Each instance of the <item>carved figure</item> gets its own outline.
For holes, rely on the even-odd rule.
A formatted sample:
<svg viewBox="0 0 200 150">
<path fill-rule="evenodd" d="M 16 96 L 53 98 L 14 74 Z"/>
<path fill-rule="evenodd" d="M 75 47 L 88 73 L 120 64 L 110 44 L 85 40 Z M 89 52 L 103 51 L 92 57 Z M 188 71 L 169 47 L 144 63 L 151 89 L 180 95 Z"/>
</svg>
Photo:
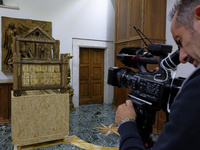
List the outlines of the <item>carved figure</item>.
<svg viewBox="0 0 200 150">
<path fill-rule="evenodd" d="M 11 64 L 13 61 L 13 57 L 12 59 L 13 55 L 13 38 L 16 37 L 17 33 L 18 34 L 16 27 L 15 29 L 15 25 L 12 21 L 8 26 L 8 28 L 5 32 L 5 38 L 4 47 L 7 51 L 7 54 L 5 59 L 4 62 L 6 65 Z"/>
</svg>

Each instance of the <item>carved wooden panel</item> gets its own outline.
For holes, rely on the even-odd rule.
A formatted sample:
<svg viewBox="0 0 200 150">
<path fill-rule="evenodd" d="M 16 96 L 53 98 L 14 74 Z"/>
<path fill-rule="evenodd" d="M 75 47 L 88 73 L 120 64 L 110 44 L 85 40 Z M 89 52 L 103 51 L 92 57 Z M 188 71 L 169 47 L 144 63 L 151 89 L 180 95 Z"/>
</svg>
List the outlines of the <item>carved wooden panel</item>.
<svg viewBox="0 0 200 150">
<path fill-rule="evenodd" d="M 14 68 L 13 72 L 14 76 L 13 77 L 14 83 L 13 87 L 14 95 L 16 96 L 20 96 L 22 91 L 33 90 L 55 89 L 60 89 L 61 92 L 67 92 L 68 81 L 69 61 L 72 57 L 67 54 L 61 54 L 61 60 L 48 60 L 50 59 L 43 60 L 35 58 L 28 59 L 24 58 L 21 57 L 21 54 L 16 52 L 14 55 L 13 68 Z"/>
<path fill-rule="evenodd" d="M 56 64 L 49 64 L 51 65 L 43 64 L 22 64 L 22 89 L 23 87 L 36 86 L 50 86 L 57 85 L 57 86 L 61 84 L 61 80 L 60 65 Z"/>
<path fill-rule="evenodd" d="M 12 64 L 13 60 L 13 38 L 17 36 L 25 33 L 32 28 L 38 25 L 40 27 L 46 32 L 50 35 L 52 35 L 52 22 L 34 20 L 28 19 L 20 19 L 16 18 L 2 17 L 2 64 L 2 71 L 5 72 L 9 72 L 11 71 L 9 65 L 10 64 Z M 27 43 L 26 48 L 31 50 L 36 45 Z M 25 45 L 21 43 L 21 45 L 20 45 L 22 52 L 25 47 Z M 24 53 L 24 55 L 30 55 L 30 53 Z M 28 57 L 26 56 L 25 56 L 23 57 Z M 32 52 L 33 54 L 33 51 Z"/>
</svg>

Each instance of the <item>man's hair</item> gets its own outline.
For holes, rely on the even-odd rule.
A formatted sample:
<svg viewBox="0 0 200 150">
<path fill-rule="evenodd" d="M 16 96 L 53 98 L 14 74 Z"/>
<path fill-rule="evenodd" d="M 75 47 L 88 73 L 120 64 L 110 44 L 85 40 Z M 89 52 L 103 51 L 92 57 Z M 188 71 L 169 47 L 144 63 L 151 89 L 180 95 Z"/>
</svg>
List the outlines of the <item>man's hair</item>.
<svg viewBox="0 0 200 150">
<path fill-rule="evenodd" d="M 196 7 L 196 6 L 200 5 L 200 0 L 176 0 L 176 2 L 173 8 L 169 14 L 170 20 L 172 20 L 176 12 L 177 12 L 176 23 L 176 25 L 177 27 L 182 25 L 189 29 L 189 30 L 193 30 L 194 13 L 194 11 Z"/>
</svg>

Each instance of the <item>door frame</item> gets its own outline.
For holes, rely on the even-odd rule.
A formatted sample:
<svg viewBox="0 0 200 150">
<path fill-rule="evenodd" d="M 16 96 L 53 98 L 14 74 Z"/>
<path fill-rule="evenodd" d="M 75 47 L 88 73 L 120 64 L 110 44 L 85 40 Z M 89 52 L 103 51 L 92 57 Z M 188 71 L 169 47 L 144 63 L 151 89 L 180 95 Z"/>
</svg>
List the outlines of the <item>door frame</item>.
<svg viewBox="0 0 200 150">
<path fill-rule="evenodd" d="M 103 103 L 107 104 L 111 104 L 113 103 L 113 86 L 111 86 L 107 84 L 108 68 L 112 66 L 114 66 L 114 43 L 111 41 L 103 41 L 99 40 L 85 39 L 73 38 L 72 41 L 73 45 L 72 46 L 72 57 L 73 55 L 71 66 L 71 75 L 72 79 L 71 80 L 74 91 L 73 102 L 75 107 L 79 107 L 79 56 L 80 48 L 97 48 L 104 49 L 104 94 Z M 112 94 L 110 94 L 111 92 Z"/>
</svg>

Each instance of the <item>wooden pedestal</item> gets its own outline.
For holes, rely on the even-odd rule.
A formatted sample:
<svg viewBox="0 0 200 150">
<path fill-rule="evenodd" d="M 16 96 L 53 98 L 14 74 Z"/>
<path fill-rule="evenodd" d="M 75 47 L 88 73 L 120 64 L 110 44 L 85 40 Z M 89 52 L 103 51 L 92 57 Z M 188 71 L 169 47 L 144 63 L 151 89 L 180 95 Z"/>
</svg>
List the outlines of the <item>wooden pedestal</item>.
<svg viewBox="0 0 200 150">
<path fill-rule="evenodd" d="M 21 146 L 33 144 L 62 139 L 69 134 L 69 93 L 61 93 L 49 90 L 44 91 L 28 91 L 23 93 L 22 96 L 16 97 L 12 95 L 11 115 L 12 129 L 12 139 L 13 145 L 17 146 Z"/>
</svg>

